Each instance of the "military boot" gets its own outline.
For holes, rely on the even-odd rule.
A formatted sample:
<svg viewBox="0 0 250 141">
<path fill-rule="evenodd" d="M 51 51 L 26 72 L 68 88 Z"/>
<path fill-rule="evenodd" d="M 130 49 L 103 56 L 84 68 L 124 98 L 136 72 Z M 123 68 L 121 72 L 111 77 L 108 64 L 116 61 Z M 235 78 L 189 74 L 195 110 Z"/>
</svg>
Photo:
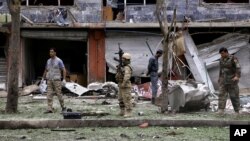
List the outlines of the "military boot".
<svg viewBox="0 0 250 141">
<path fill-rule="evenodd" d="M 217 112 L 217 114 L 221 116 L 224 115 L 224 109 L 219 109 Z"/>
<path fill-rule="evenodd" d="M 125 109 L 120 109 L 119 117 L 120 116 L 124 116 L 125 114 Z"/>
<path fill-rule="evenodd" d="M 126 110 L 124 116 L 125 118 L 133 116 L 132 115 L 132 110 Z"/>
<path fill-rule="evenodd" d="M 238 111 L 237 110 L 234 114 L 235 118 L 239 118 L 241 115 L 242 114 Z"/>
</svg>

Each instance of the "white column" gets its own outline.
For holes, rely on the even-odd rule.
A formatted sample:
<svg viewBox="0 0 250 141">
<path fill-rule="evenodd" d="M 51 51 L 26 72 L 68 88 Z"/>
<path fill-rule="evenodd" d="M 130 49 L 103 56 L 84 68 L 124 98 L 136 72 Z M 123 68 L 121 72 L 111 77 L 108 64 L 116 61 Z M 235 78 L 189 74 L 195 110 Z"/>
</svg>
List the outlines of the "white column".
<svg viewBox="0 0 250 141">
<path fill-rule="evenodd" d="M 144 0 L 144 7 L 146 4 L 146 0 Z"/>
<path fill-rule="evenodd" d="M 60 0 L 58 0 L 58 6 L 60 6 Z"/>
<path fill-rule="evenodd" d="M 26 6 L 29 6 L 29 0 L 26 0 Z"/>
</svg>

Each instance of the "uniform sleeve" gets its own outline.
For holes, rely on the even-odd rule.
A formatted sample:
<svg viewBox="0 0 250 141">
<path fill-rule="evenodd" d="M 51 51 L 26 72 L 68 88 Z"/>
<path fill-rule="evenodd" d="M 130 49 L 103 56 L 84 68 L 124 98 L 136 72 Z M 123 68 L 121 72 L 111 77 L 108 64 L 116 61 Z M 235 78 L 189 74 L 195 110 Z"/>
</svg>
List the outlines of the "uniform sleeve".
<svg viewBox="0 0 250 141">
<path fill-rule="evenodd" d="M 234 61 L 236 69 L 236 73 L 235 76 L 239 77 L 240 79 L 241 75 L 241 68 L 238 60 L 235 56 L 234 59 Z"/>
<path fill-rule="evenodd" d="M 150 69 L 152 69 L 153 59 L 151 58 L 149 59 L 148 68 L 148 72 L 149 72 L 153 71 Z"/>
<path fill-rule="evenodd" d="M 129 79 L 130 81 L 131 75 L 131 68 L 129 66 L 125 66 L 124 69 L 124 74 L 123 83 L 126 83 Z"/>
<path fill-rule="evenodd" d="M 219 66 L 219 79 L 222 75 L 221 62 L 221 61 L 220 59 Z"/>
</svg>

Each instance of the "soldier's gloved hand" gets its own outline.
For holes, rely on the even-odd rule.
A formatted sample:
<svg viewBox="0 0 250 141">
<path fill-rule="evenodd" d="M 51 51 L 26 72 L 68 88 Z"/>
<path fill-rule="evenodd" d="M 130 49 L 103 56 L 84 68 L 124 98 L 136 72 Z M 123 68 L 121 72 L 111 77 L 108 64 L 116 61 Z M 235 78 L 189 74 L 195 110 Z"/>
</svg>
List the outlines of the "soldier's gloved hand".
<svg viewBox="0 0 250 141">
<path fill-rule="evenodd" d="M 67 80 L 63 79 L 62 84 L 62 86 L 65 86 L 66 85 L 66 81 Z"/>
</svg>

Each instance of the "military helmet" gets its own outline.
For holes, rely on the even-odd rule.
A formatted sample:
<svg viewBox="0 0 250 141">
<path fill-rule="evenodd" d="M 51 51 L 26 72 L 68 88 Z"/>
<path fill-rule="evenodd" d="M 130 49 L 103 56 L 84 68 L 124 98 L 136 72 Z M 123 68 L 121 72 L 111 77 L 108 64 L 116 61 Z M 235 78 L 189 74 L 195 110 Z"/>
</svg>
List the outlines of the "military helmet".
<svg viewBox="0 0 250 141">
<path fill-rule="evenodd" d="M 122 58 L 130 60 L 131 59 L 131 55 L 128 53 L 124 53 L 122 56 Z"/>
</svg>

